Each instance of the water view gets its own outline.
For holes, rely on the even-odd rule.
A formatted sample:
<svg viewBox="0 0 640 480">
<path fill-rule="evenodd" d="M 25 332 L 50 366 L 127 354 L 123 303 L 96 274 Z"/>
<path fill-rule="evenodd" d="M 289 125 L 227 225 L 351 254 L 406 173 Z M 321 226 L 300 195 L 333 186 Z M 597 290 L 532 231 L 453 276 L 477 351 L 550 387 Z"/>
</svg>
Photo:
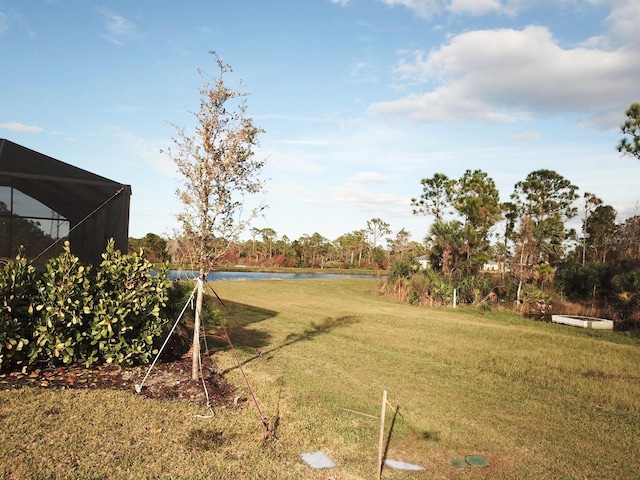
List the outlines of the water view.
<svg viewBox="0 0 640 480">
<path fill-rule="evenodd" d="M 245 272 L 239 271 L 228 272 L 216 271 L 209 274 L 206 279 L 207 281 L 240 280 L 248 281 L 265 280 L 281 280 L 304 279 L 328 279 L 361 278 L 366 279 L 375 278 L 375 275 L 352 274 L 298 273 L 253 272 Z M 171 270 L 169 273 L 169 279 L 195 279 L 198 275 L 198 271 L 186 270 Z"/>
</svg>

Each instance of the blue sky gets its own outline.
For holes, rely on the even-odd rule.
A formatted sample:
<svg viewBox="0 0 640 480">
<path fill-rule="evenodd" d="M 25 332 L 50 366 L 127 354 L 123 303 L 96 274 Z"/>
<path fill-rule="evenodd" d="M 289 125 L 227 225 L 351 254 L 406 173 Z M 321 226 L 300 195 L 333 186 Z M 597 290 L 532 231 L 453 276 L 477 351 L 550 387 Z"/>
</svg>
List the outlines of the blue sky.
<svg viewBox="0 0 640 480">
<path fill-rule="evenodd" d="M 226 84 L 249 93 L 248 112 L 264 130 L 256 156 L 269 159 L 262 176 L 269 179 L 266 193 L 255 200 L 270 206 L 254 226 L 271 228 L 293 240 L 316 231 L 329 239 L 366 227 L 366 221 L 377 217 L 389 223 L 395 235 L 403 227 L 422 242 L 432 219 L 413 215 L 409 200 L 422 194 L 420 180 L 440 172 L 457 179 L 468 169 L 481 169 L 494 179 L 504 201 L 527 174 L 542 167 L 555 170 L 580 188 L 579 193 L 592 192 L 617 209 L 621 220 L 638 212 L 640 163 L 615 151 L 624 112 L 632 102 L 640 102 L 640 3 L 636 0 L 245 0 L 180 1 L 0 0 L 0 137 L 133 187 L 129 235 L 170 234 L 181 206 L 174 192 L 181 182 L 170 159 L 159 151 L 171 146 L 172 123 L 192 131 L 201 83 L 198 69 L 217 74 L 212 49 L 234 68 Z"/>
</svg>

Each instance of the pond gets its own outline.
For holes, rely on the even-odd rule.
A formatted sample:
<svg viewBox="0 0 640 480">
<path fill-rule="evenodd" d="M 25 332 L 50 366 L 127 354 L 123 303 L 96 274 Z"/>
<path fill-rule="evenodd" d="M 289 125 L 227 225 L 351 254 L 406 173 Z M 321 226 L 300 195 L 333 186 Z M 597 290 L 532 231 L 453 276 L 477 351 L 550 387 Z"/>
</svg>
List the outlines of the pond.
<svg viewBox="0 0 640 480">
<path fill-rule="evenodd" d="M 286 280 L 309 279 L 334 279 L 357 278 L 367 279 L 376 278 L 376 275 L 348 274 L 301 273 L 284 273 L 262 272 L 241 272 L 236 271 L 230 272 L 217 271 L 211 273 L 207 276 L 206 281 L 222 281 L 241 280 L 245 281 L 268 280 Z M 194 279 L 198 276 L 198 271 L 184 270 L 169 270 L 169 279 Z"/>
</svg>

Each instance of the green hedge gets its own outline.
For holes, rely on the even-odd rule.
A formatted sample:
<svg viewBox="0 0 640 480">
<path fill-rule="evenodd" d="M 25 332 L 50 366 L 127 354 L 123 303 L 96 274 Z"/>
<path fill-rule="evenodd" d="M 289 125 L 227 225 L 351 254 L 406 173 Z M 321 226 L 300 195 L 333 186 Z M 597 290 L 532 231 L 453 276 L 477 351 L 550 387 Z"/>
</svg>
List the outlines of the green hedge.
<svg viewBox="0 0 640 480">
<path fill-rule="evenodd" d="M 168 297 L 169 282 L 166 268 L 154 273 L 153 264 L 144 258 L 143 252 L 126 255 L 115 249 L 111 240 L 102 256 L 103 260 L 97 268 L 81 263 L 78 258 L 71 254 L 68 241 L 59 256 L 48 261 L 43 270 L 38 270 L 20 253 L 0 270 L 0 370 L 23 368 L 38 364 L 54 365 L 80 363 L 88 366 L 102 363 L 127 364 L 148 363 L 157 352 L 153 343 L 162 333 L 168 322 L 164 311 Z"/>
</svg>

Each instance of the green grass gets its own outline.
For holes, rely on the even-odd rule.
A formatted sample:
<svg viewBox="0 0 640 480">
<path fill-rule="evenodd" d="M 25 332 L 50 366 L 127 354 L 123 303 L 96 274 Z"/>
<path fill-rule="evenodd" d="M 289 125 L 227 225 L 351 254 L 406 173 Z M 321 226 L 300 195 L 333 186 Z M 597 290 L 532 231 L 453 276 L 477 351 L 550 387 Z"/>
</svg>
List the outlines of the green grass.
<svg viewBox="0 0 640 480">
<path fill-rule="evenodd" d="M 376 478 L 379 419 L 382 391 L 387 390 L 390 404 L 399 407 L 388 447 L 388 458 L 422 465 L 427 471 L 417 475 L 385 469 L 382 478 L 534 478 L 640 478 L 640 456 L 636 444 L 640 434 L 640 349 L 637 338 L 622 333 L 597 332 L 526 320 L 507 313 L 444 308 L 416 308 L 374 295 L 375 279 L 218 282 L 212 284 L 249 335 L 234 331 L 232 337 L 259 402 L 276 436 L 263 447 L 261 422 L 230 350 L 216 343 L 215 361 L 248 400 L 240 408 L 220 409 L 212 420 L 195 417 L 206 412 L 192 404 L 144 400 L 133 393 L 30 390 L 0 393 L 0 476 L 4 478 L 238 478 L 343 479 Z M 338 466 L 333 470 L 313 471 L 300 460 L 299 454 L 319 450 L 329 453 Z M 490 467 L 457 469 L 449 461 L 471 454 L 483 455 Z M 387 410 L 387 429 L 394 419 L 393 411 Z"/>
</svg>

